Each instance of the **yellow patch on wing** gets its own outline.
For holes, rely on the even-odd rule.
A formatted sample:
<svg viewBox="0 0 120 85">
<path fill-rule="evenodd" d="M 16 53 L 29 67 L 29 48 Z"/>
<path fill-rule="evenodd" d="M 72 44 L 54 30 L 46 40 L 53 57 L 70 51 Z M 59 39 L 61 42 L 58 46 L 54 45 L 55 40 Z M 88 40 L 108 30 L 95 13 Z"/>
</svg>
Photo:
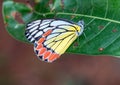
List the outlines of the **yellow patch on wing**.
<svg viewBox="0 0 120 85">
<path fill-rule="evenodd" d="M 62 55 L 73 42 L 77 37 L 76 34 L 72 34 L 72 35 L 68 37 L 63 40 L 62 41 L 56 49 L 55 52 L 61 55 L 61 53 Z"/>
<path fill-rule="evenodd" d="M 56 38 L 55 36 L 54 38 L 52 38 L 50 39 L 45 41 L 44 44 L 47 45 L 54 41 Z"/>
<path fill-rule="evenodd" d="M 56 50 L 57 47 L 58 49 L 58 47 L 61 42 L 62 41 L 56 41 L 58 42 L 54 42 L 54 44 L 51 48 L 51 49 Z"/>
<path fill-rule="evenodd" d="M 71 34 L 72 36 L 73 32 L 66 32 L 64 33 L 63 33 L 56 37 L 55 41 L 58 41 L 70 36 Z"/>
<path fill-rule="evenodd" d="M 76 29 L 79 33 L 81 31 L 81 27 L 77 25 L 73 25 Z"/>
<path fill-rule="evenodd" d="M 78 26 L 76 25 L 72 26 L 64 26 L 66 30 L 67 29 L 69 31 L 64 32 L 57 36 L 46 41 L 45 43 L 49 45 L 46 46 L 49 47 L 53 50 L 58 54 L 60 54 L 60 55 L 64 53 L 67 49 L 73 42 L 77 37 L 78 35 L 77 36 L 76 31 L 78 28 L 79 27 L 80 30 L 80 27 Z M 59 31 L 60 33 L 60 28 Z M 49 43 L 51 44 L 48 44 Z"/>
</svg>

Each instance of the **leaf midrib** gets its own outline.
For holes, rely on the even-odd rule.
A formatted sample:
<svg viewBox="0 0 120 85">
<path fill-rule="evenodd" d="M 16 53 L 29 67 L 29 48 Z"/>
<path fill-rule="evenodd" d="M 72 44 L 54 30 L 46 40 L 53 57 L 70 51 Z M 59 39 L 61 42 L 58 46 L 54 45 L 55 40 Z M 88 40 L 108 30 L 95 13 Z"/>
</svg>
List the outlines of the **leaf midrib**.
<svg viewBox="0 0 120 85">
<path fill-rule="evenodd" d="M 81 14 L 79 14 L 67 13 L 58 12 L 56 15 L 61 15 L 59 14 L 64 15 L 68 15 L 79 16 L 91 18 L 96 19 L 107 21 L 114 23 L 120 24 L 120 21 L 115 20 L 107 18 L 105 18 L 94 16 L 87 15 Z"/>
<path fill-rule="evenodd" d="M 36 13 L 43 16 L 52 14 L 59 15 L 64 15 L 77 16 L 85 17 L 90 18 L 101 20 L 102 20 L 114 23 L 120 24 L 120 21 L 111 19 L 109 18 L 105 18 L 94 16 L 82 14 L 78 14 L 68 13 L 58 12 L 56 13 L 52 12 L 44 13 L 34 12 Z"/>
</svg>

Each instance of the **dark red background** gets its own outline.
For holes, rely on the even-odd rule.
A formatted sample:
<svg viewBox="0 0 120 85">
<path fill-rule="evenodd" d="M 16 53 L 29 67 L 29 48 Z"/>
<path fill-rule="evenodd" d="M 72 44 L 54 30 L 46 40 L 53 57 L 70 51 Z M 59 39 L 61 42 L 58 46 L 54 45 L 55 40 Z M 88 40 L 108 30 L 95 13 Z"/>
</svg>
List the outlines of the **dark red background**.
<svg viewBox="0 0 120 85">
<path fill-rule="evenodd" d="M 61 58 L 51 64 L 43 62 L 38 60 L 33 51 L 33 46 L 25 43 L 20 42 L 11 37 L 5 29 L 3 22 L 2 15 L 1 13 L 0 15 L 0 85 L 80 85 L 81 82 L 82 84 L 83 85 L 120 85 L 120 59 L 108 56 L 87 56 L 72 54 L 65 54 L 61 56 Z M 2 9 L 2 4 L 0 1 L 0 9 Z M 23 0 L 16 0 L 20 2 L 25 1 Z"/>
</svg>

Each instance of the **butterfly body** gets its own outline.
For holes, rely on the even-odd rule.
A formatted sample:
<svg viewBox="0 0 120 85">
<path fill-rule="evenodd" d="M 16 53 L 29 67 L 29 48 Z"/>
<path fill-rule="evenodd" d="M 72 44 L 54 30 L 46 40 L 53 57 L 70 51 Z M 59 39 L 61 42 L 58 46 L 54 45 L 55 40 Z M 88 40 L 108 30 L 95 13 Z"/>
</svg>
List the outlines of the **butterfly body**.
<svg viewBox="0 0 120 85">
<path fill-rule="evenodd" d="M 34 44 L 34 50 L 39 59 L 41 59 L 43 61 L 49 62 L 53 62 L 55 60 L 61 56 L 59 55 L 62 55 L 73 42 L 76 38 L 82 34 L 83 30 L 83 21 L 79 22 L 79 25 L 72 22 L 60 19 L 45 19 L 41 20 L 37 20 L 32 22 L 28 24 L 27 23 L 27 28 L 25 34 L 27 39 Z"/>
</svg>

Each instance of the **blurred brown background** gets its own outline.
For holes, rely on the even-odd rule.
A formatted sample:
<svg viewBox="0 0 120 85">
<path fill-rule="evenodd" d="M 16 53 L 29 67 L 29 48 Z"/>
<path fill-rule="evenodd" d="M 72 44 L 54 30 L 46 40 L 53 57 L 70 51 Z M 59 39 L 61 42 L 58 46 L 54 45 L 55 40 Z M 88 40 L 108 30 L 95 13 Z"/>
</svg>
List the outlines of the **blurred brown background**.
<svg viewBox="0 0 120 85">
<path fill-rule="evenodd" d="M 12 38 L 6 31 L 3 23 L 2 14 L 0 14 L 0 85 L 120 85 L 120 59 L 108 56 L 94 57 L 96 56 L 87 56 L 72 54 L 65 54 L 61 56 L 61 58 L 51 64 L 43 62 L 38 60 L 33 51 L 33 46 L 25 43 L 20 42 Z M 2 0 L 0 3 L 0 9 L 2 9 Z M 25 0 L 17 0 L 15 1 L 23 2 Z"/>
</svg>

